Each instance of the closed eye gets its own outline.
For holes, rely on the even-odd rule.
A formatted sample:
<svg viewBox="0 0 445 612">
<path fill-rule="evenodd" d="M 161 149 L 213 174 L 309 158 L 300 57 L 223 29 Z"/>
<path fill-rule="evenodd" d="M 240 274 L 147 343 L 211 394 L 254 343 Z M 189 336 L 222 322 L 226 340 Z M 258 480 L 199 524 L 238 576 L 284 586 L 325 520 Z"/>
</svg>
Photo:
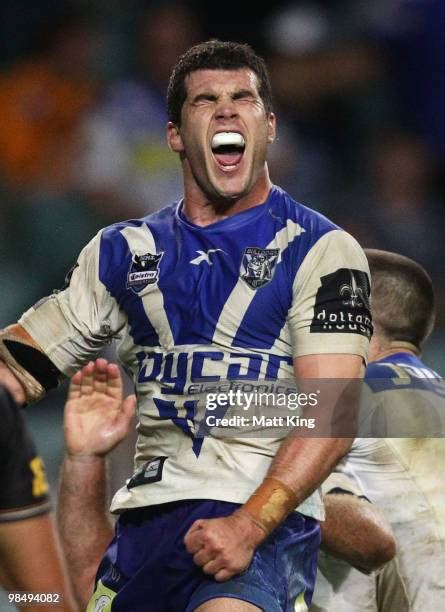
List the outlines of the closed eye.
<svg viewBox="0 0 445 612">
<path fill-rule="evenodd" d="M 247 90 L 242 90 L 233 94 L 232 99 L 235 100 L 251 99 L 250 100 L 256 99 L 256 97 L 251 91 Z"/>
<path fill-rule="evenodd" d="M 192 104 L 195 105 L 205 102 L 214 102 L 217 100 L 217 96 L 213 94 L 208 93 L 204 93 L 196 96 L 193 100 Z"/>
</svg>

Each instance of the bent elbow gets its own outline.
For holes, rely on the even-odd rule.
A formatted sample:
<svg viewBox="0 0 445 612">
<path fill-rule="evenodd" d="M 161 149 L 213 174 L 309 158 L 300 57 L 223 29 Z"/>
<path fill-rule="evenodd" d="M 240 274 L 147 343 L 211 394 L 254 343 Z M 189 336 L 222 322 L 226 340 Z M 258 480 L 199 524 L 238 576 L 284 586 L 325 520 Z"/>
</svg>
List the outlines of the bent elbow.
<svg viewBox="0 0 445 612">
<path fill-rule="evenodd" d="M 388 533 L 381 544 L 378 553 L 375 555 L 375 559 L 377 567 L 374 569 L 378 569 L 390 561 L 395 557 L 397 550 L 395 538 L 392 534 Z"/>
<path fill-rule="evenodd" d="M 396 542 L 394 537 L 391 533 L 387 533 L 384 537 L 381 537 L 375 540 L 376 545 L 372 550 L 368 551 L 366 558 L 362 558 L 359 568 L 368 572 L 376 571 L 380 569 L 394 558 L 396 554 Z"/>
</svg>

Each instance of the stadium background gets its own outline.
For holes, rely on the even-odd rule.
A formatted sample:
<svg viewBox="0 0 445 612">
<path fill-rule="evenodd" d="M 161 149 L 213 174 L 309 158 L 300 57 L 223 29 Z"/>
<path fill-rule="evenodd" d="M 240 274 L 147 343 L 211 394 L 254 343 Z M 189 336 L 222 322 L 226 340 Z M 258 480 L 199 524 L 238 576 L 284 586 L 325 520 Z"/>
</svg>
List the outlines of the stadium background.
<svg viewBox="0 0 445 612">
<path fill-rule="evenodd" d="M 62 284 L 79 251 L 99 228 L 115 221 L 144 214 L 172 201 L 181 191 L 179 163 L 166 147 L 164 99 L 166 81 L 176 57 L 193 43 L 211 36 L 248 42 L 265 57 L 270 70 L 278 120 L 278 139 L 271 152 L 271 177 L 298 200 L 322 212 L 349 231 L 365 246 L 399 251 L 421 262 L 432 275 L 438 298 L 438 323 L 424 355 L 426 363 L 440 372 L 445 371 L 445 310 L 444 241 L 445 185 L 445 3 L 440 0 L 332 0 L 277 2 L 252 11 L 239 4 L 222 3 L 121 0 L 78 0 L 72 4 L 61 0 L 2 0 L 0 11 L 0 326 L 14 322 L 24 309 Z M 25 411 L 38 448 L 46 460 L 50 481 L 55 484 L 63 449 L 62 412 L 66 386 L 39 405 Z M 126 474 L 129 443 L 113 460 L 115 484 Z M 0 609 L 10 609 L 0 601 Z"/>
</svg>

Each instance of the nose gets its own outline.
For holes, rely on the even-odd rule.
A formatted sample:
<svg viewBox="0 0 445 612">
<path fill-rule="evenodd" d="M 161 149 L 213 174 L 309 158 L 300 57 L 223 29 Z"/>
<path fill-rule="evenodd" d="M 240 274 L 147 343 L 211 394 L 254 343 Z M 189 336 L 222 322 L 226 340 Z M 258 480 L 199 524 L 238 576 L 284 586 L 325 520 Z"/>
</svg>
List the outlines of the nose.
<svg viewBox="0 0 445 612">
<path fill-rule="evenodd" d="M 229 96 L 224 96 L 219 99 L 215 111 L 215 117 L 218 119 L 232 119 L 238 115 L 238 112 L 234 100 Z"/>
</svg>

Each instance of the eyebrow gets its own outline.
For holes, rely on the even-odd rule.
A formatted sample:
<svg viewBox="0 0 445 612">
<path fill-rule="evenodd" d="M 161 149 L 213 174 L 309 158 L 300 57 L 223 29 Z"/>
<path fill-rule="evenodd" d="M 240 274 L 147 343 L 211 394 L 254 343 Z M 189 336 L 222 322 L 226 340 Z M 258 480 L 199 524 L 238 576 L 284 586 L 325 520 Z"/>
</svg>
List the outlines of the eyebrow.
<svg viewBox="0 0 445 612">
<path fill-rule="evenodd" d="M 218 96 L 217 94 L 209 92 L 204 92 L 196 95 L 192 100 L 192 104 L 197 103 L 203 100 L 209 100 L 213 101 L 217 100 Z M 255 92 L 249 89 L 243 89 L 234 92 L 230 95 L 234 100 L 246 97 L 255 97 Z"/>
</svg>

